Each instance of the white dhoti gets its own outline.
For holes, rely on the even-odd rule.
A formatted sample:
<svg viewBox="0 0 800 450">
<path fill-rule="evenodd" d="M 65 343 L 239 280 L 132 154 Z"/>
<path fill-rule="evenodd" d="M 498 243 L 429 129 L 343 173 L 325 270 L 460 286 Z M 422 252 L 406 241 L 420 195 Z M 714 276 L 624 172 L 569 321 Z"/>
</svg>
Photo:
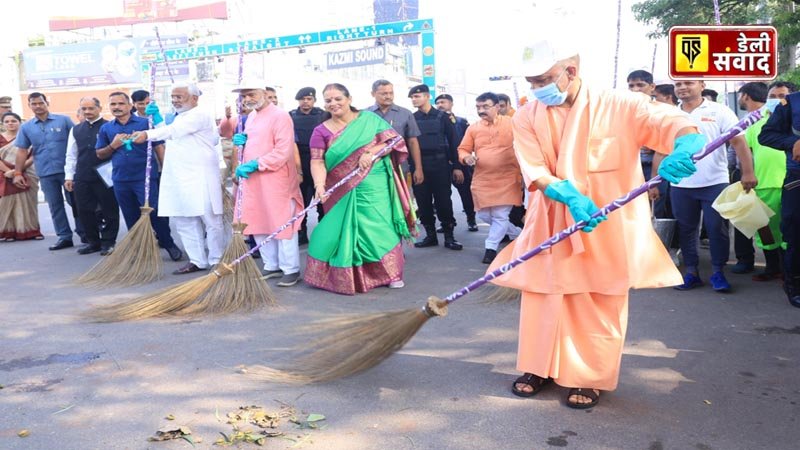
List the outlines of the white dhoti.
<svg viewBox="0 0 800 450">
<path fill-rule="evenodd" d="M 201 268 L 207 268 L 220 262 L 231 234 L 225 231 L 223 218 L 223 214 L 214 214 L 209 208 L 203 216 L 195 216 L 191 217 L 175 216 L 170 218 L 180 238 L 190 262 Z"/>
<path fill-rule="evenodd" d="M 477 218 L 490 225 L 489 233 L 485 241 L 485 249 L 497 250 L 501 242 L 505 235 L 509 235 L 510 239 L 515 239 L 521 233 L 521 229 L 509 222 L 509 214 L 513 207 L 510 205 L 502 205 L 483 208 L 479 209 L 476 213 Z"/>
</svg>

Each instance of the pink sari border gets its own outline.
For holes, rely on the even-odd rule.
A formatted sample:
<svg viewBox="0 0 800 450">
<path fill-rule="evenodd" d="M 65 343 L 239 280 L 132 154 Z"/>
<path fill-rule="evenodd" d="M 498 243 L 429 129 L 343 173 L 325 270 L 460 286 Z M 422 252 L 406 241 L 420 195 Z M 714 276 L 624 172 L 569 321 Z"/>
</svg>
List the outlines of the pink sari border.
<svg viewBox="0 0 800 450">
<path fill-rule="evenodd" d="M 387 285 L 394 281 L 403 280 L 404 255 L 401 242 L 382 257 L 380 261 L 367 263 L 360 266 L 346 267 L 334 267 L 324 262 L 308 256 L 304 279 L 307 284 L 325 290 L 346 295 L 353 295 L 357 293 L 364 293 L 376 287 Z"/>
</svg>

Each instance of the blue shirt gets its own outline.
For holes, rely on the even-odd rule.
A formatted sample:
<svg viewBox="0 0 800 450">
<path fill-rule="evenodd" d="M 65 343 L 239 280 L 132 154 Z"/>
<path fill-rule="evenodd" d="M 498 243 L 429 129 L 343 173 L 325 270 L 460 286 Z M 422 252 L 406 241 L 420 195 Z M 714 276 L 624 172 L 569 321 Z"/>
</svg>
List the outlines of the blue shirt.
<svg viewBox="0 0 800 450">
<path fill-rule="evenodd" d="M 113 152 L 111 158 L 113 167 L 112 174 L 112 181 L 116 182 L 143 181 L 145 177 L 145 173 L 147 153 L 147 142 L 139 144 L 132 143 L 132 150 L 128 151 L 123 145 Z M 117 134 L 131 134 L 136 131 L 145 131 L 149 129 L 148 119 L 132 115 L 125 124 L 121 124 L 116 118 L 101 126 L 97 138 L 96 149 L 101 149 L 108 146 Z M 159 178 L 155 153 L 151 162 L 151 181 Z M 163 144 L 165 141 L 152 141 L 152 147 Z"/>
<path fill-rule="evenodd" d="M 792 160 L 792 152 L 794 144 L 800 139 L 800 93 L 792 93 L 785 98 L 776 108 L 762 128 L 761 132 L 758 137 L 758 142 L 762 145 L 768 146 L 786 152 L 787 158 L 787 169 L 792 170 L 800 170 L 800 162 Z"/>
<path fill-rule="evenodd" d="M 40 177 L 64 173 L 68 139 L 73 125 L 72 121 L 66 116 L 50 114 L 44 121 L 34 118 L 22 124 L 14 144 L 18 148 L 26 149 L 31 148 L 37 175 Z"/>
</svg>

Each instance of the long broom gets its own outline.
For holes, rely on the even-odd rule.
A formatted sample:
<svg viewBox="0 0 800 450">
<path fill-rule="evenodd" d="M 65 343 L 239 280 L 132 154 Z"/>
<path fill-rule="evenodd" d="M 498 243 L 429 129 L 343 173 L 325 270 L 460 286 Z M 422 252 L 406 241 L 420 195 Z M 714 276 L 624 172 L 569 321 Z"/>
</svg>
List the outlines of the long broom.
<svg viewBox="0 0 800 450">
<path fill-rule="evenodd" d="M 245 258 L 231 276 L 222 278 L 208 289 L 207 293 L 199 300 L 188 307 L 174 312 L 179 315 L 224 314 L 236 312 L 249 312 L 265 305 L 271 306 L 276 304 L 276 298 L 263 277 L 253 258 Z M 242 234 L 248 224 L 241 222 L 243 189 L 246 180 L 240 179 L 236 192 L 235 213 L 237 222 L 232 224 L 233 236 L 222 257 L 222 261 L 234 261 L 249 251 L 249 247 Z M 244 48 L 240 46 L 239 63 L 239 83 L 242 79 Z M 238 134 L 244 131 L 241 101 L 239 107 L 239 121 L 237 127 Z M 242 164 L 244 148 L 240 146 L 236 148 L 238 164 Z"/>
<path fill-rule="evenodd" d="M 154 209 L 149 205 L 150 181 L 150 176 L 152 168 L 152 144 L 148 140 L 145 179 L 144 205 L 140 208 L 141 216 L 123 239 L 119 243 L 111 254 L 105 257 L 88 271 L 75 280 L 77 284 L 99 287 L 114 285 L 127 286 L 152 282 L 161 277 L 163 264 L 154 230 L 149 216 Z M 151 92 L 155 91 L 155 78 L 156 68 L 155 64 L 151 64 Z M 153 127 L 152 118 L 149 118 L 149 128 Z"/>
<path fill-rule="evenodd" d="M 308 342 L 294 348 L 295 357 L 290 366 L 275 368 L 261 366 L 243 367 L 240 371 L 265 381 L 304 384 L 334 380 L 361 372 L 375 366 L 403 347 L 431 317 L 446 316 L 448 305 L 504 274 L 586 226 L 587 221 L 580 221 L 551 237 L 542 244 L 442 299 L 434 296 L 430 297 L 423 308 L 418 308 L 373 314 L 346 315 L 307 325 L 299 332 L 307 334 L 300 342 Z M 699 161 L 761 118 L 761 112 L 755 111 L 740 121 L 737 125 L 704 147 L 703 151 L 693 156 L 693 161 Z M 661 182 L 661 176 L 656 176 L 630 192 L 616 199 L 593 214 L 592 219 L 608 214 L 622 207 Z"/>
<path fill-rule="evenodd" d="M 192 305 L 206 298 L 212 288 L 227 276 L 233 274 L 241 263 L 246 260 L 262 247 L 314 208 L 320 203 L 320 199 L 314 199 L 305 209 L 291 218 L 283 225 L 251 249 L 229 263 L 221 263 L 207 275 L 185 282 L 133 300 L 116 304 L 96 308 L 84 315 L 90 320 L 97 322 L 112 322 L 128 320 L 138 320 L 153 317 L 179 314 L 184 310 L 193 313 Z M 362 172 L 361 168 L 357 168 L 332 186 L 325 192 L 324 196 L 328 196 Z M 402 138 L 396 137 L 386 142 L 384 147 L 372 156 L 372 163 L 391 150 Z M 239 286 L 235 283 L 229 284 L 228 290 L 235 289 Z"/>
</svg>

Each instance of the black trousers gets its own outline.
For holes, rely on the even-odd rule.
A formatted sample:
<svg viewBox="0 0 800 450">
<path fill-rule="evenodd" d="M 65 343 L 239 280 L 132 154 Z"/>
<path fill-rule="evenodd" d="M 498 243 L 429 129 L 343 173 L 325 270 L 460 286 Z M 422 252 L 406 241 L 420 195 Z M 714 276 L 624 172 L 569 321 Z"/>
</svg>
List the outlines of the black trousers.
<svg viewBox="0 0 800 450">
<path fill-rule="evenodd" d="M 304 152 L 301 148 L 300 152 L 301 164 L 303 175 L 303 180 L 300 184 L 300 190 L 303 198 L 304 208 L 308 207 L 315 195 L 315 189 L 310 167 L 310 154 Z M 307 214 L 303 219 L 301 225 L 300 233 L 307 233 Z M 317 205 L 318 222 L 323 218 L 324 212 L 322 204 Z"/>
<path fill-rule="evenodd" d="M 419 211 L 419 218 L 424 227 L 428 229 L 435 227 L 434 204 L 435 202 L 435 213 L 444 228 L 454 227 L 455 223 L 451 197 L 451 179 L 452 175 L 450 167 L 446 159 L 426 159 L 422 160 L 423 166 L 424 182 L 418 185 L 414 185 L 413 189 Z"/>
<path fill-rule="evenodd" d="M 781 231 L 783 235 L 783 239 L 787 246 L 784 256 L 784 272 L 787 279 L 794 283 L 796 288 L 800 289 L 800 187 L 796 187 L 792 189 L 784 189 L 782 193 L 781 216 Z M 784 184 L 800 180 L 800 170 L 794 169 L 788 169 Z"/>
<path fill-rule="evenodd" d="M 473 167 L 466 166 L 462 171 L 464 175 L 464 181 L 460 184 L 453 182 L 452 186 L 456 188 L 460 197 L 468 222 L 474 222 L 476 214 L 471 189 L 471 184 L 473 173 Z"/>
<path fill-rule="evenodd" d="M 75 180 L 73 188 L 78 215 L 83 226 L 86 239 L 90 245 L 100 245 L 104 247 L 111 247 L 115 245 L 119 229 L 119 208 L 113 188 L 109 188 L 100 180 L 88 182 Z M 104 230 L 100 232 L 100 223 L 96 212 L 99 205 L 105 222 Z"/>
</svg>

